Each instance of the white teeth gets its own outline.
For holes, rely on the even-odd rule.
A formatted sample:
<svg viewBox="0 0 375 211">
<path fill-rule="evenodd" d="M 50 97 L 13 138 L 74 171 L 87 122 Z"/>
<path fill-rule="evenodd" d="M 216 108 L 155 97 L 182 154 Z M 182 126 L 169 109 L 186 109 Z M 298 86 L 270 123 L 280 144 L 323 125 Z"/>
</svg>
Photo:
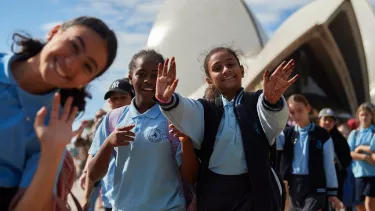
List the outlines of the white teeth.
<svg viewBox="0 0 375 211">
<path fill-rule="evenodd" d="M 56 62 L 56 67 L 55 67 L 57 71 L 59 74 L 59 75 L 64 76 L 64 73 L 61 68 L 59 64 L 57 63 Z"/>
<path fill-rule="evenodd" d="M 148 88 L 144 88 L 144 90 L 149 91 L 153 91 L 155 89 Z"/>
<path fill-rule="evenodd" d="M 234 78 L 234 76 L 224 76 L 224 80 L 228 80 Z"/>
</svg>

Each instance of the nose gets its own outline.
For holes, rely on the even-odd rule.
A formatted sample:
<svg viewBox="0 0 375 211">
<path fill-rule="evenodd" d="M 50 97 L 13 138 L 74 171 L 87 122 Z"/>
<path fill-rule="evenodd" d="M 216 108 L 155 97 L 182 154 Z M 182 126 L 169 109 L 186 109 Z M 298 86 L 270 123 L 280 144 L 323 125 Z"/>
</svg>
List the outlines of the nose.
<svg viewBox="0 0 375 211">
<path fill-rule="evenodd" d="M 81 59 L 75 56 L 70 56 L 65 58 L 65 62 L 67 69 L 66 67 L 65 73 L 66 73 L 68 77 L 70 77 L 74 76 L 74 75 L 80 67 L 81 61 L 80 61 Z"/>
<path fill-rule="evenodd" d="M 231 71 L 232 70 L 225 65 L 223 68 L 223 72 L 222 73 L 224 74 Z"/>
</svg>

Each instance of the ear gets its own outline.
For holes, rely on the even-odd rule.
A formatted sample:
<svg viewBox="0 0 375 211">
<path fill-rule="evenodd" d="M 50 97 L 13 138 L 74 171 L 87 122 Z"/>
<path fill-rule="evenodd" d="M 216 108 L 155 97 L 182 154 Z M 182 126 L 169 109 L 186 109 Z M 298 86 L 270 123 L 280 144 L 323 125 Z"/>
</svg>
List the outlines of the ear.
<svg viewBox="0 0 375 211">
<path fill-rule="evenodd" d="M 206 77 L 205 79 L 207 84 L 210 85 L 212 85 L 212 80 L 210 78 Z"/>
<path fill-rule="evenodd" d="M 243 65 L 240 65 L 241 73 L 243 79 L 244 77 L 244 69 Z"/>
<path fill-rule="evenodd" d="M 128 74 L 129 83 L 132 85 L 132 74 Z"/>
<path fill-rule="evenodd" d="M 311 110 L 311 106 L 309 105 L 307 105 L 306 108 L 308 112 L 309 114 Z"/>
<path fill-rule="evenodd" d="M 50 41 L 54 35 L 58 32 L 61 27 L 61 24 L 57 25 L 48 33 L 47 37 L 47 41 Z"/>
</svg>

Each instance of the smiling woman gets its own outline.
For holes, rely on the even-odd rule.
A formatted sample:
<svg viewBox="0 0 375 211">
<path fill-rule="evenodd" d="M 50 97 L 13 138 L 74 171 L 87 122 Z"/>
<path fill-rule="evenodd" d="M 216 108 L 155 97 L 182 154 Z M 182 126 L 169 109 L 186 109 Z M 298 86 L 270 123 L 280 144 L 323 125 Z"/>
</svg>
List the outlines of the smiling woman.
<svg viewBox="0 0 375 211">
<path fill-rule="evenodd" d="M 1 138 L 0 161 L 0 210 L 8 210 L 10 203 L 13 199 L 11 210 L 49 210 L 53 205 L 51 200 L 56 188 L 55 184 L 62 166 L 62 157 L 69 156 L 65 150 L 66 145 L 78 131 L 72 131 L 72 124 L 78 112 L 85 110 L 85 98 L 89 96 L 84 87 L 91 81 L 105 72 L 114 60 L 117 50 L 117 40 L 113 31 L 109 29 L 107 25 L 100 20 L 92 17 L 79 17 L 56 26 L 50 32 L 45 43 L 17 33 L 13 37 L 14 43 L 12 47 L 13 55 L 0 54 L 0 119 L 0 134 Z M 50 121 L 44 121 L 47 115 Z M 63 105 L 63 112 L 58 111 Z M 14 198 L 17 192 L 18 197 Z"/>
</svg>

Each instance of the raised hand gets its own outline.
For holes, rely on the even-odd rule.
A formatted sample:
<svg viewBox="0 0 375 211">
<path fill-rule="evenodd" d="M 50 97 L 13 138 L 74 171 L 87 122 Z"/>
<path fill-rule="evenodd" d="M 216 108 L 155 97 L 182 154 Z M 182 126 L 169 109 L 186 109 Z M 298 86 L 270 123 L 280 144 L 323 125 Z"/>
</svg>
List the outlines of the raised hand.
<svg viewBox="0 0 375 211">
<path fill-rule="evenodd" d="M 46 107 L 42 107 L 37 113 L 35 118 L 34 127 L 36 134 L 41 144 L 43 150 L 44 146 L 47 149 L 65 149 L 66 145 L 70 143 L 71 139 L 76 135 L 77 135 L 84 125 L 81 125 L 81 128 L 76 131 L 72 131 L 72 125 L 75 118 L 78 112 L 78 107 L 72 107 L 73 98 L 69 96 L 64 106 L 62 114 L 60 116 L 60 94 L 56 93 L 54 97 L 53 102 L 50 118 L 48 125 L 45 125 L 44 122 L 47 111 Z"/>
<path fill-rule="evenodd" d="M 156 85 L 156 93 L 155 95 L 156 99 L 163 103 L 167 103 L 171 101 L 173 93 L 174 93 L 178 83 L 178 80 L 176 80 L 176 66 L 174 57 L 172 57 L 170 65 L 168 69 L 169 58 L 165 60 L 164 64 L 159 63 L 158 69 L 158 73 Z"/>
<path fill-rule="evenodd" d="M 289 77 L 294 68 L 295 64 L 293 59 L 292 59 L 286 64 L 285 65 L 285 61 L 280 64 L 271 76 L 268 75 L 270 74 L 268 70 L 265 71 L 263 77 L 263 85 L 264 89 L 263 90 L 264 96 L 266 101 L 272 104 L 275 104 L 281 97 L 288 88 L 297 80 L 298 76 L 299 75 L 295 75 L 292 79 L 288 80 Z"/>
<path fill-rule="evenodd" d="M 131 141 L 134 141 L 135 134 L 131 131 L 130 130 L 134 128 L 135 125 L 133 123 L 132 125 L 124 126 L 116 128 L 108 137 L 106 141 L 110 146 L 115 147 L 121 146 L 125 146 L 129 145 Z"/>
</svg>

